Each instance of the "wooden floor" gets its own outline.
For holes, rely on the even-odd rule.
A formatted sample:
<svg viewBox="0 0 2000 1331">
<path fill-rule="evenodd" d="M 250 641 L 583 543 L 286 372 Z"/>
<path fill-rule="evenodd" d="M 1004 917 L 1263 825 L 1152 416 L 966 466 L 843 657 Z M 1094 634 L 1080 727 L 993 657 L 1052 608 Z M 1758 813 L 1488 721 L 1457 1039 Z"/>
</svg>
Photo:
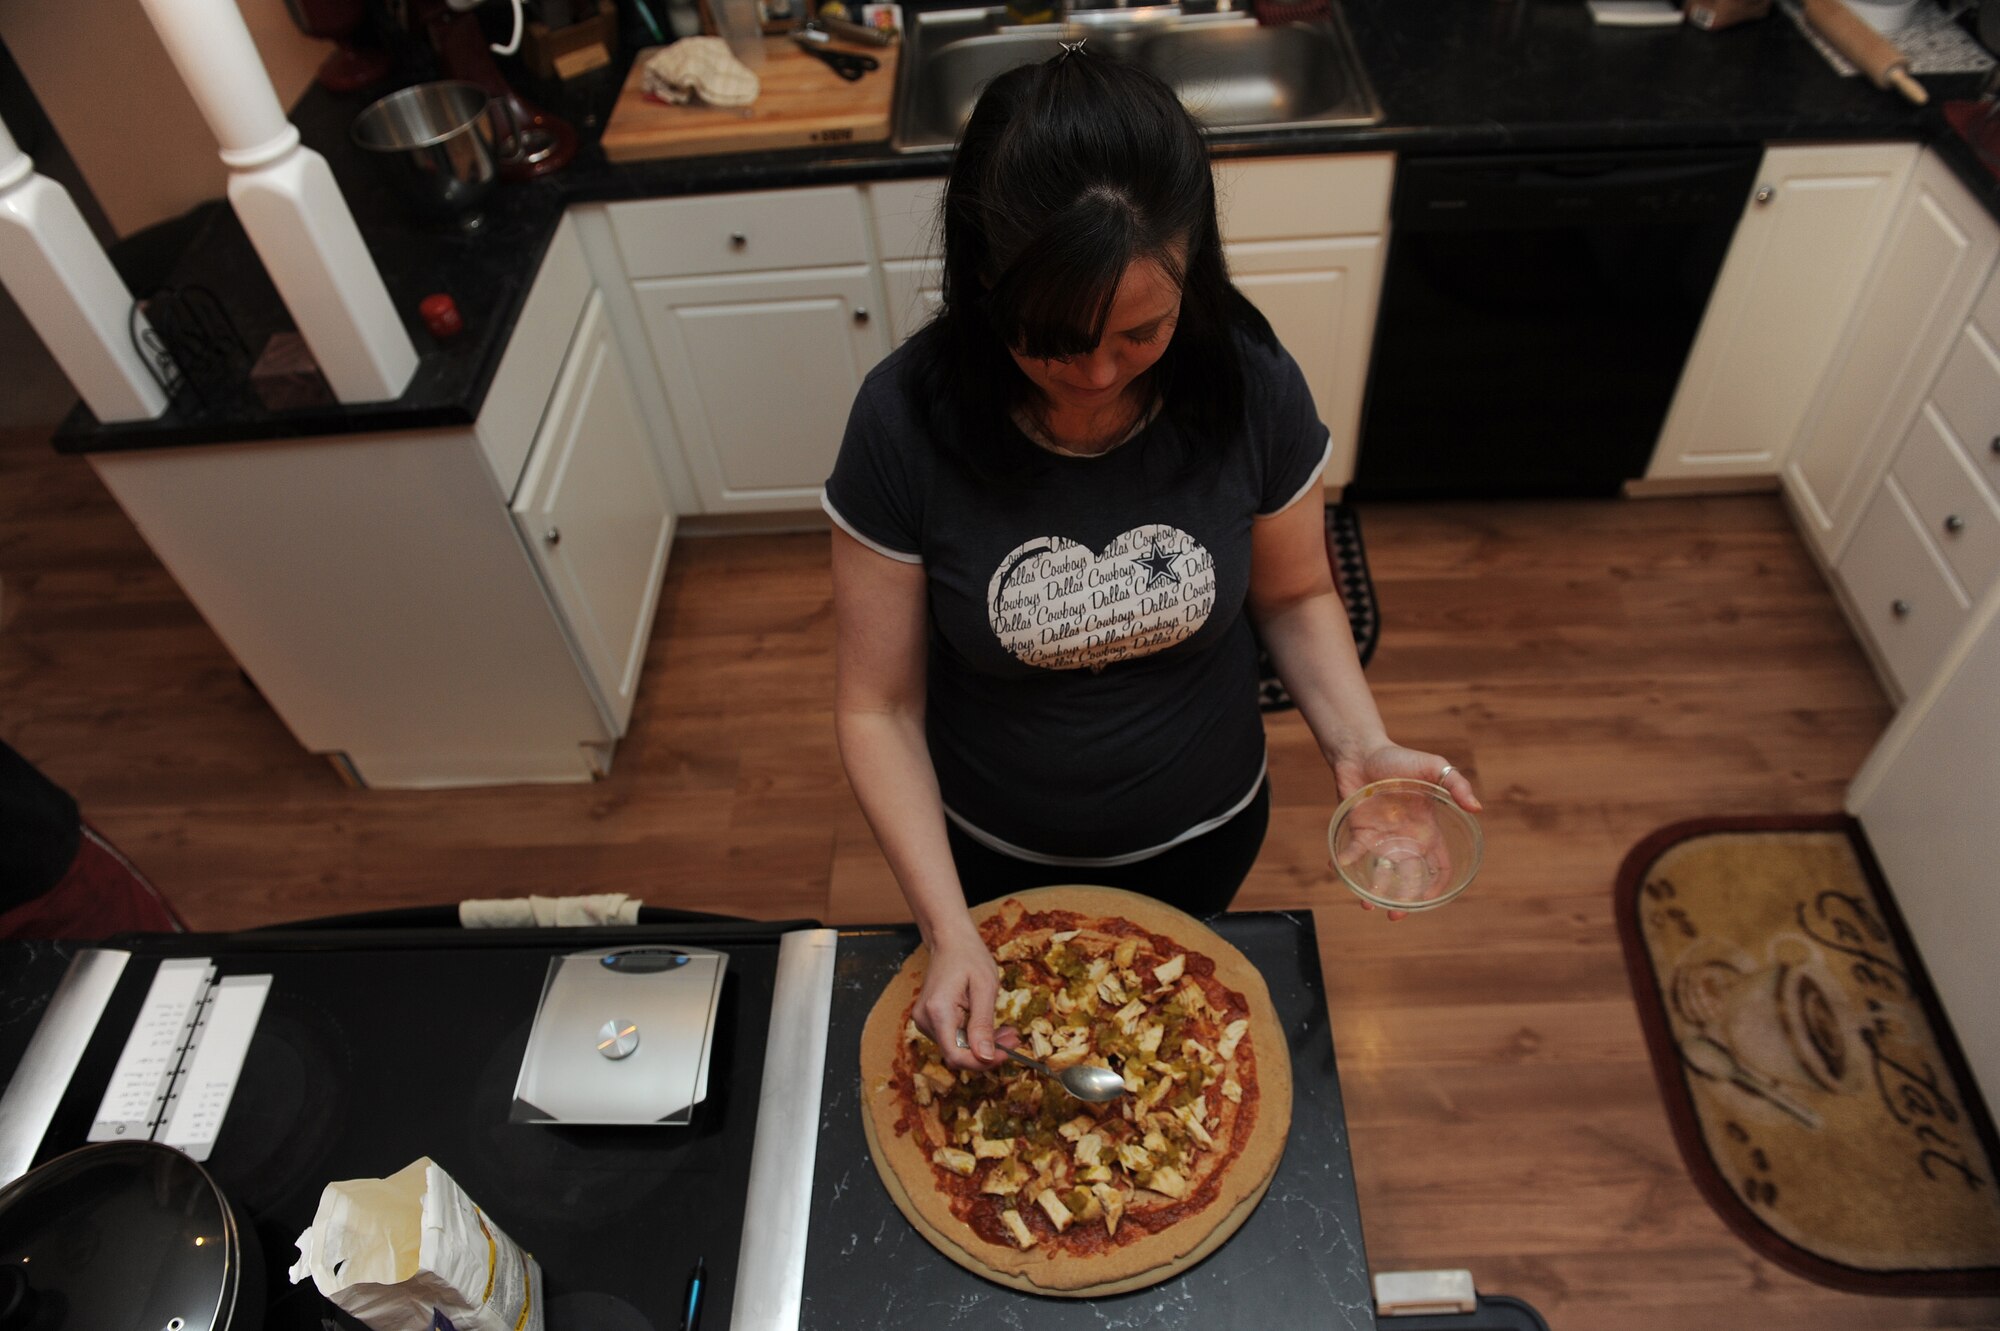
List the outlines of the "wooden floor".
<svg viewBox="0 0 2000 1331">
<path fill-rule="evenodd" d="M 1487 859 L 1478 884 L 1451 909 L 1391 925 L 1328 889 L 1322 840 L 1335 789 L 1295 715 L 1270 720 L 1274 802 L 1270 840 L 1238 904 L 1313 908 L 1320 931 L 1371 1265 L 1375 1270 L 1468 1266 L 1482 1288 L 1526 1297 L 1561 1331 L 2000 1327 L 2000 1302 L 1861 1299 L 1802 1281 L 1762 1261 L 1726 1230 L 1688 1182 L 1659 1105 L 1614 934 L 1610 884 L 1628 846 L 1664 822 L 1710 813 L 1833 810 L 1890 710 L 1777 499 L 1758 497 L 1374 507 L 1361 513 L 1385 629 L 1370 675 L 1394 737 L 1447 755 L 1473 777 L 1486 803 Z M 202 930 L 462 896 L 621 890 L 658 903 L 854 923 L 903 918 L 900 900 L 843 783 L 830 722 L 832 628 L 825 536 L 687 538 L 674 549 L 633 723 L 610 778 L 591 786 L 416 793 L 352 791 L 290 738 L 82 463 L 50 454 L 42 432 L 0 433 L 0 735 L 76 794 L 85 810 Z"/>
</svg>

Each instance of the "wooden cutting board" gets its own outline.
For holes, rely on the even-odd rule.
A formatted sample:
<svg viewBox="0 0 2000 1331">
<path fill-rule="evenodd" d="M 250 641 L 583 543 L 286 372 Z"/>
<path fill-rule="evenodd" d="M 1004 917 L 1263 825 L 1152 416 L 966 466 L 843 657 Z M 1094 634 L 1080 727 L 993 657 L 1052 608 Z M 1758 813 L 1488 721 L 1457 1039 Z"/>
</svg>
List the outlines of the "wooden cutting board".
<svg viewBox="0 0 2000 1331">
<path fill-rule="evenodd" d="M 660 48 L 643 49 L 634 60 L 600 142 L 609 161 L 622 162 L 832 144 L 878 142 L 890 136 L 890 116 L 900 45 L 872 48 L 837 43 L 830 49 L 873 56 L 882 65 L 853 83 L 842 79 L 826 64 L 802 51 L 790 38 L 767 37 L 765 65 L 755 71 L 762 87 L 754 105 L 738 109 L 714 108 L 695 102 L 680 107 L 652 99 L 643 90 L 644 63 Z"/>
</svg>

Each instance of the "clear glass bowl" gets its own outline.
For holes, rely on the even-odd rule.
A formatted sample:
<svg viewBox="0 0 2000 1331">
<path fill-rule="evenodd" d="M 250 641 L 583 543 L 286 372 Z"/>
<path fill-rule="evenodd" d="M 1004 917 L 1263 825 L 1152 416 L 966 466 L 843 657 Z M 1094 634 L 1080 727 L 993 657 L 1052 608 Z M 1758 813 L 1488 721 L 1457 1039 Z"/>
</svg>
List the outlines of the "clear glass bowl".
<svg viewBox="0 0 2000 1331">
<path fill-rule="evenodd" d="M 1380 907 L 1401 911 L 1423 911 L 1443 905 L 1458 896 L 1475 877 L 1483 853 L 1483 835 L 1477 821 L 1443 788 L 1420 779 L 1395 778 L 1372 783 L 1355 792 L 1337 808 L 1329 828 L 1329 848 L 1337 874 L 1357 896 Z"/>
</svg>

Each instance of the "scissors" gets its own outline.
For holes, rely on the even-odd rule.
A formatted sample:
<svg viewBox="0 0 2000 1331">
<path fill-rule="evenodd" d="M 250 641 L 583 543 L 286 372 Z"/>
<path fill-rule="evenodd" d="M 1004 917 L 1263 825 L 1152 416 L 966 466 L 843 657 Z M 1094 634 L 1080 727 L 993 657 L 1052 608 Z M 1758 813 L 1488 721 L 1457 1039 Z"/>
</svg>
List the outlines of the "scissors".
<svg viewBox="0 0 2000 1331">
<path fill-rule="evenodd" d="M 871 56 L 827 49 L 795 33 L 794 41 L 802 50 L 826 63 L 841 78 L 849 82 L 858 81 L 865 73 L 880 68 L 880 62 Z"/>
</svg>

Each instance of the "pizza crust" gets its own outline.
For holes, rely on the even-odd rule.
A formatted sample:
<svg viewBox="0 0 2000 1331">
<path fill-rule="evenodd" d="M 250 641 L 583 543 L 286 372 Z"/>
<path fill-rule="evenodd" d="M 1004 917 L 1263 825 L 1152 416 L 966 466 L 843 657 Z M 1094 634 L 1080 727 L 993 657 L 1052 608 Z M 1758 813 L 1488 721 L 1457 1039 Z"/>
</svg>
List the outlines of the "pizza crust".
<svg viewBox="0 0 2000 1331">
<path fill-rule="evenodd" d="M 865 1024 L 861 1050 L 864 1130 L 872 1157 L 892 1199 L 920 1233 L 951 1260 L 983 1277 L 1030 1292 L 1083 1298 L 1125 1292 L 1167 1280 L 1202 1260 L 1229 1237 L 1262 1199 L 1280 1161 L 1291 1123 L 1292 1091 L 1288 1048 L 1261 974 L 1238 950 L 1192 916 L 1151 898 L 1105 887 L 1067 886 L 1032 889 L 972 909 L 975 925 L 996 917 L 1010 900 L 1030 911 L 1065 910 L 1092 917 L 1120 917 L 1214 960 L 1216 980 L 1245 997 L 1250 1009 L 1250 1047 L 1256 1058 L 1257 1116 L 1239 1154 L 1220 1177 L 1218 1195 L 1198 1217 L 1093 1257 L 1053 1256 L 1038 1248 L 1027 1251 L 983 1240 L 952 1213 L 948 1200 L 932 1186 L 932 1162 L 910 1135 L 895 1132 L 903 1104 L 885 1089 L 900 1048 L 907 1017 L 928 966 L 928 949 L 920 946 L 887 985 Z M 905 1186 L 904 1178 L 921 1181 L 922 1187 Z"/>
</svg>

